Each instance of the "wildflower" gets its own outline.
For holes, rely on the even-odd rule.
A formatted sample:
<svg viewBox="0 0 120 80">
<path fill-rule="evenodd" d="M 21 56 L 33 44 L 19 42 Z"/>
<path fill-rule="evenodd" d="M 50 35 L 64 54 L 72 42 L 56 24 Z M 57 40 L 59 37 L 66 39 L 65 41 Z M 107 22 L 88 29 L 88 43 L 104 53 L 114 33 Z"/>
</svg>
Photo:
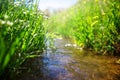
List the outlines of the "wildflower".
<svg viewBox="0 0 120 80">
<path fill-rule="evenodd" d="M 14 1 L 15 7 L 16 7 L 20 5 L 20 3 L 21 2 L 17 1 L 15 3 Z"/>
<path fill-rule="evenodd" d="M 25 11 L 24 13 L 23 11 L 23 14 L 27 14 L 28 12 L 29 11 Z"/>
<path fill-rule="evenodd" d="M 104 26 L 102 26 L 101 25 L 100 30 L 104 30 Z"/>
<path fill-rule="evenodd" d="M 5 24 L 5 21 L 4 21 L 0 19 L 0 24 Z"/>
<path fill-rule="evenodd" d="M 13 22 L 17 23 L 18 21 L 18 19 L 17 19 Z"/>
<path fill-rule="evenodd" d="M 12 26 L 13 24 L 13 22 L 7 21 L 7 25 Z"/>
<path fill-rule="evenodd" d="M 25 21 L 23 20 L 19 20 L 20 23 L 21 21 L 21 23 Z"/>
<path fill-rule="evenodd" d="M 4 17 L 6 19 L 10 18 L 9 17 L 9 16 L 5 14 Z"/>
<path fill-rule="evenodd" d="M 23 12 L 23 14 L 27 14 L 27 12 Z"/>
</svg>

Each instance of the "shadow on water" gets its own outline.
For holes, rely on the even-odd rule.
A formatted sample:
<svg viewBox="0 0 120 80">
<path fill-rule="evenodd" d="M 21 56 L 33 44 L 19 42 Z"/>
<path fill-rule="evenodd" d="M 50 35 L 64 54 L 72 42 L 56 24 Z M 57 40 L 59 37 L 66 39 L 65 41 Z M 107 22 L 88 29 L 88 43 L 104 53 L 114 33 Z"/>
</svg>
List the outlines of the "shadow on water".
<svg viewBox="0 0 120 80">
<path fill-rule="evenodd" d="M 93 55 L 93 53 L 92 51 L 84 50 L 81 48 L 77 46 L 77 45 L 66 39 L 55 39 L 54 46 L 55 44 L 55 48 L 53 49 L 48 47 L 47 49 L 41 56 L 29 59 L 27 59 L 23 65 L 22 65 L 20 70 L 18 72 L 14 78 L 14 80 L 120 80 L 120 65 L 118 64 L 114 64 L 114 61 L 118 59 L 116 58 L 105 56 L 101 56 Z"/>
</svg>

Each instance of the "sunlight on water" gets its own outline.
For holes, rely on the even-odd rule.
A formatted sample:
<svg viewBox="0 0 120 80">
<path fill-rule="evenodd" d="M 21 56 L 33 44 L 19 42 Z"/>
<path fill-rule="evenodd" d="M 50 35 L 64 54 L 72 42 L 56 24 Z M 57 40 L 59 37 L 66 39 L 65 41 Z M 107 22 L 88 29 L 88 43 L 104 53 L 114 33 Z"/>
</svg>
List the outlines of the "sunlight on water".
<svg viewBox="0 0 120 80">
<path fill-rule="evenodd" d="M 29 72 L 22 71 L 24 72 L 24 73 L 19 74 L 20 78 L 16 80 L 31 80 L 32 77 L 32 80 L 117 80 L 117 78 L 120 72 L 120 65 L 115 65 L 113 64 L 116 59 L 111 57 L 101 56 L 93 55 L 94 52 L 87 50 L 79 50 L 77 49 L 77 45 L 73 43 L 66 39 L 57 39 L 59 38 L 54 39 L 55 43 L 54 44 L 57 50 L 47 49 L 47 51 L 43 53 L 43 56 L 31 59 L 27 61 L 26 60 L 26 64 L 28 68 Z"/>
</svg>

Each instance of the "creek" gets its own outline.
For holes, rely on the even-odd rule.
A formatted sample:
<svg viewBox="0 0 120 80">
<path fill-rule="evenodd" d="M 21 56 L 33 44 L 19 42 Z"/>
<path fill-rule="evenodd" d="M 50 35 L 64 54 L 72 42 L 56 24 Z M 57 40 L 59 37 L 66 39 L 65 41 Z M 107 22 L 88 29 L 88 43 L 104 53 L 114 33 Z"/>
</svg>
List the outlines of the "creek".
<svg viewBox="0 0 120 80">
<path fill-rule="evenodd" d="M 56 38 L 55 40 L 54 38 L 54 44 L 55 48 L 52 48 L 48 47 L 47 50 L 42 53 L 42 55 L 34 58 L 27 59 L 22 67 L 25 69 L 21 69 L 17 75 L 13 78 L 16 80 L 120 80 L 120 65 L 114 63 L 117 59 L 117 58 L 109 56 L 107 56 L 95 55 L 93 51 L 87 50 L 85 50 L 73 43 L 72 42 L 71 40 L 67 39 Z"/>
</svg>

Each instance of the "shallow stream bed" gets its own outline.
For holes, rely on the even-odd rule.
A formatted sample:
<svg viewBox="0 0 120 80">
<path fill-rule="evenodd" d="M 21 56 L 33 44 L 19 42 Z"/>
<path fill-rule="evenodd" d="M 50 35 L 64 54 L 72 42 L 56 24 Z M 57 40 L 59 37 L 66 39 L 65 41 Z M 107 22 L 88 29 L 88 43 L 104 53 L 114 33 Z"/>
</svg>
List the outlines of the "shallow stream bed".
<svg viewBox="0 0 120 80">
<path fill-rule="evenodd" d="M 84 50 L 73 43 L 67 39 L 58 39 L 58 38 L 54 40 L 55 42 L 54 41 L 55 48 L 50 48 L 48 47 L 46 51 L 40 56 L 26 60 L 24 64 L 23 66 L 22 64 L 22 69 L 18 71 L 20 72 L 13 78 L 16 80 L 120 80 L 120 66 L 119 64 L 115 64 L 115 61 L 118 59 L 114 57 L 103 56 L 97 55 L 93 55 L 93 52 L 88 50 Z"/>
</svg>

